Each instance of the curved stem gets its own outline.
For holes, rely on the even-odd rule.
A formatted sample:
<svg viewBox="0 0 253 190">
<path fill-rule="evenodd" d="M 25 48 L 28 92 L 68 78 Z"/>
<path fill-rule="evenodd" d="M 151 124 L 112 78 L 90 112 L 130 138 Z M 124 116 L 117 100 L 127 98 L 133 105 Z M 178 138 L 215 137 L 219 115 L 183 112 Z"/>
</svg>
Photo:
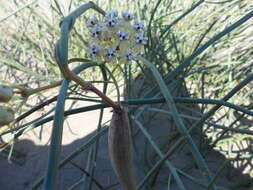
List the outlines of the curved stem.
<svg viewBox="0 0 253 190">
<path fill-rule="evenodd" d="M 70 70 L 67 64 L 66 64 L 62 66 L 62 70 L 64 74 L 65 77 L 76 82 L 78 84 L 85 90 L 89 90 L 93 92 L 99 96 L 104 102 L 110 106 L 115 110 L 119 110 L 121 109 L 119 105 L 114 102 L 102 92 L 90 83 L 86 82 L 80 77 Z"/>
<path fill-rule="evenodd" d="M 241 112 L 248 115 L 253 116 L 253 112 L 240 106 L 227 102 L 225 102 L 221 100 L 201 99 L 189 98 L 185 98 L 175 97 L 174 99 L 175 103 L 187 103 L 196 104 L 200 103 L 201 104 L 207 104 L 222 105 L 233 109 Z M 125 101 L 121 101 L 120 104 L 127 105 L 136 105 L 153 104 L 164 103 L 166 99 L 162 98 L 147 98 L 145 99 L 132 99 Z M 54 97 L 42 103 L 28 111 L 16 118 L 15 122 L 17 122 L 21 120 L 30 115 L 36 111 L 46 106 L 55 101 L 56 101 L 57 97 L 57 96 Z M 102 104 L 98 104 L 90 107 L 87 108 L 89 109 L 83 108 L 78 108 L 71 110 L 66 111 L 64 115 L 70 115 L 87 111 L 109 107 L 108 105 Z M 7 131 L 2 131 L 0 132 L 0 136 L 6 134 L 10 132 L 16 131 L 25 127 L 26 125 L 25 123 L 24 125 L 14 128 L 10 129 Z M 43 125 L 46 122 L 42 122 Z"/>
<path fill-rule="evenodd" d="M 24 97 L 28 97 L 32 95 L 42 91 L 51 89 L 52 88 L 59 87 L 57 86 L 61 85 L 62 81 L 58 81 L 56 82 L 55 82 L 52 84 L 37 88 L 33 89 L 23 89 L 25 90 L 21 91 L 21 95 Z"/>
</svg>

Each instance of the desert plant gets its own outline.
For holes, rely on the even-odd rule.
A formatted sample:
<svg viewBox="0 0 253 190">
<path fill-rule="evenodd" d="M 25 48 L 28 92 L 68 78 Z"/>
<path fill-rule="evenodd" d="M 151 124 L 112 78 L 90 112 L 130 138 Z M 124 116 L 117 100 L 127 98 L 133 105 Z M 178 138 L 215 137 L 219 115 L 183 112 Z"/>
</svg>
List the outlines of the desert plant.
<svg viewBox="0 0 253 190">
<path fill-rule="evenodd" d="M 252 143 L 250 125 L 240 123 L 243 118 L 250 119 L 253 115 L 252 110 L 252 103 L 251 82 L 253 78 L 252 69 L 252 26 L 251 21 L 253 14 L 251 1 L 237 1 L 211 2 L 201 0 L 196 2 L 188 1 L 160 1 L 155 2 L 143 1 L 133 1 L 133 6 L 128 5 L 129 12 L 136 8 L 136 17 L 146 22 L 147 30 L 147 38 L 142 34 L 137 36 L 128 31 L 120 30 L 112 33 L 106 31 L 105 38 L 115 39 L 127 35 L 144 45 L 144 49 L 139 52 L 139 47 L 115 54 L 117 48 L 123 49 L 130 44 L 123 44 L 119 47 L 115 46 L 113 50 L 107 48 L 113 43 L 106 41 L 92 41 L 89 32 L 85 28 L 84 19 L 92 25 L 97 24 L 97 19 L 88 20 L 84 13 L 89 9 L 93 9 L 93 13 L 102 18 L 105 13 L 99 6 L 91 2 L 80 6 L 80 2 L 71 2 L 70 5 L 76 5 L 78 8 L 66 16 L 56 0 L 52 8 L 58 20 L 64 16 L 60 23 L 61 32 L 53 25 L 42 18 L 43 23 L 37 22 L 38 29 L 35 33 L 31 29 L 15 32 L 9 32 L 10 28 L 4 28 L 2 32 L 11 34 L 6 38 L 1 39 L 1 44 L 8 44 L 1 47 L 1 69 L 8 70 L 6 78 L 14 78 L 15 83 L 20 83 L 25 77 L 27 82 L 34 81 L 29 85 L 24 85 L 9 83 L 5 85 L 13 89 L 15 94 L 20 96 L 9 102 L 10 106 L 20 108 L 19 104 L 23 106 L 22 111 L 28 109 L 14 120 L 10 126 L 1 128 L 1 136 L 14 132 L 14 137 L 5 147 L 24 133 L 54 119 L 48 166 L 45 178 L 44 189 L 55 189 L 58 169 L 67 163 L 81 152 L 88 149 L 96 156 L 90 156 L 87 162 L 89 175 L 93 180 L 95 166 L 88 164 L 96 162 L 97 153 L 99 149 L 99 137 L 106 134 L 108 127 L 102 127 L 103 109 L 107 107 L 113 107 L 114 114 L 123 113 L 119 104 L 126 106 L 134 105 L 138 107 L 129 109 L 128 116 L 130 120 L 129 127 L 133 129 L 133 125 L 138 128 L 133 130 L 135 134 L 141 132 L 146 139 L 146 149 L 152 147 L 158 160 L 155 164 L 149 154 L 145 159 L 134 151 L 139 159 L 148 160 L 149 166 L 144 162 L 142 169 L 145 176 L 136 188 L 140 190 L 144 186 L 151 188 L 149 180 L 163 165 L 168 168 L 179 189 L 187 189 L 179 175 L 183 175 L 197 184 L 208 189 L 224 189 L 214 184 L 220 173 L 212 174 L 204 158 L 204 151 L 209 150 L 203 144 L 205 137 L 201 138 L 199 147 L 194 141 L 192 131 L 199 128 L 206 133 L 211 141 L 211 145 L 226 151 L 227 147 L 223 146 L 228 144 L 228 149 L 233 149 L 233 145 L 243 140 L 247 143 Z M 64 116 L 97 109 L 101 110 L 97 134 L 77 150 L 60 162 L 61 144 Z M 180 138 L 167 150 L 163 151 L 161 146 L 157 144 L 145 123 L 137 118 L 145 112 L 164 113 L 172 117 L 175 124 Z M 189 175 L 182 169 L 177 168 L 166 158 L 182 143 L 187 143 L 196 162 L 206 179 L 205 183 Z M 101 100 L 94 100 L 100 103 L 93 106 L 68 110 L 64 109 L 65 101 L 73 95 L 73 100 L 88 101 L 94 101 L 93 98 L 83 95 L 83 90 L 94 92 Z M 24 103 L 33 95 L 39 95 L 46 90 L 51 89 L 61 85 L 59 93 L 53 92 L 50 99 L 45 96 L 40 103 L 29 108 L 29 104 Z M 32 113 L 56 101 L 54 108 L 33 122 L 21 123 Z M 199 104 L 201 110 L 198 117 L 183 114 L 181 109 L 196 112 L 184 104 Z M 117 92 L 117 100 L 112 100 L 107 92 L 108 81 L 113 84 Z M 93 85 L 93 80 L 99 77 L 100 70 L 102 74 L 103 91 L 101 91 Z M 133 82 L 139 77 L 145 82 L 139 88 L 140 94 L 135 94 Z M 125 6 L 118 2 L 111 1 L 102 8 L 118 7 L 122 9 Z M 41 15 L 34 9 L 30 8 L 26 5 L 32 16 L 32 20 L 41 19 Z M 125 101 L 120 101 L 119 88 L 123 84 L 125 88 Z M 115 23 L 113 12 L 106 16 L 109 23 Z M 100 30 L 92 27 L 91 32 L 92 37 L 96 37 Z M 153 108 L 148 105 L 162 103 L 167 107 Z M 189 126 L 183 121 L 185 117 L 195 122 Z M 87 69 L 93 68 L 94 77 L 87 75 Z M 33 190 L 41 184 L 42 178 L 33 186 Z M 102 30 L 112 26 L 111 24 L 101 26 Z M 32 63 L 26 54 L 34 55 Z M 56 38 L 60 39 L 54 47 L 52 43 Z M 188 93 L 182 93 L 182 89 L 187 89 Z M 168 187 L 172 181 L 168 176 Z M 52 110 L 56 114 L 48 116 Z M 125 179 L 120 179 L 121 183 L 125 183 Z M 74 68 L 73 63 L 80 63 Z M 117 122 L 112 121 L 113 128 Z M 125 12 L 122 17 L 128 18 Z M 144 25 L 139 24 L 141 31 Z M 7 81 L 1 76 L 2 82 Z M 42 61 L 44 66 L 38 66 Z M 134 143 L 136 137 L 132 135 Z M 245 150 L 252 155 L 249 149 Z M 19 78 L 18 72 L 22 73 Z M 11 15 L 18 14 L 18 11 Z"/>
</svg>

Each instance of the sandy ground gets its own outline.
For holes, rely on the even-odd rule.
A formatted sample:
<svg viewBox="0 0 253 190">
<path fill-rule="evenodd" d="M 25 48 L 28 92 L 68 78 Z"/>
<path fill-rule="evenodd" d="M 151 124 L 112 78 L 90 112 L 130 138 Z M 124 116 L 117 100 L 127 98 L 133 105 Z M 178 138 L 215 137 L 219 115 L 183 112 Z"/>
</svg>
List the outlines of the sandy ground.
<svg viewBox="0 0 253 190">
<path fill-rule="evenodd" d="M 45 172 L 48 159 L 48 153 L 52 121 L 41 128 L 35 129 L 35 134 L 41 138 L 40 140 L 31 132 L 21 137 L 15 144 L 15 150 L 25 155 L 18 158 L 13 159 L 12 163 L 8 163 L 7 159 L 1 153 L 0 160 L 0 166 L 2 173 L 0 180 L 1 189 L 10 190 L 28 190 L 35 181 L 42 176 Z M 92 111 L 68 117 L 65 122 L 63 136 L 62 158 L 68 155 L 78 147 L 86 143 L 88 139 L 94 135 L 94 131 L 97 127 L 99 111 Z M 107 133 L 101 139 L 97 162 L 96 165 L 95 178 L 103 187 L 107 187 L 118 182 L 112 170 L 108 154 L 107 145 Z M 171 157 L 169 157 L 169 161 L 177 168 L 182 169 L 187 173 L 204 183 L 206 182 L 204 176 L 195 163 L 188 146 L 181 146 L 181 148 L 177 149 Z M 171 131 L 174 127 L 169 117 L 159 114 L 150 121 L 146 120 L 151 116 L 148 114 L 139 119 L 143 122 L 148 121 L 146 126 L 149 127 L 149 131 L 156 143 L 161 145 L 168 141 L 168 134 L 172 134 Z M 58 178 L 58 185 L 57 189 L 62 190 L 66 190 L 83 178 L 83 172 L 69 163 L 60 170 Z M 229 164 L 224 170 L 221 176 L 216 179 L 216 184 L 225 187 L 230 187 L 234 186 L 240 182 L 249 179 L 249 176 L 243 175 L 240 169 L 235 169 Z M 145 174 L 140 166 L 145 160 L 145 153 L 143 150 L 146 142 L 144 136 L 139 132 L 135 139 L 135 156 L 134 163 L 136 170 L 137 181 L 141 181 Z M 206 154 L 205 160 L 213 173 L 217 172 L 218 168 L 225 162 L 225 157 L 218 152 L 212 150 Z M 164 166 L 160 171 L 157 178 L 158 182 L 153 189 L 159 190 L 163 190 L 167 188 L 167 182 L 170 171 Z M 181 174 L 179 175 L 187 190 L 193 189 L 198 190 L 206 189 L 193 182 Z M 85 169 L 87 159 L 88 151 L 84 151 L 73 160 L 76 164 Z M 111 115 L 110 109 L 105 109 L 104 122 L 110 119 Z M 171 189 L 175 190 L 180 189 L 172 178 Z M 78 190 L 85 189 L 81 183 L 72 189 Z M 119 184 L 109 189 L 116 190 L 122 190 Z M 154 152 L 153 148 L 148 148 L 148 154 L 152 156 Z M 235 190 L 247 190 L 242 186 L 238 186 Z M 101 189 L 93 183 L 93 190 Z M 154 157 L 153 164 L 158 161 L 158 157 Z M 138 127 L 134 126 L 134 132 Z M 194 136 L 196 141 L 198 136 Z M 84 105 L 92 105 L 88 103 Z M 165 146 L 165 150 L 169 148 Z M 78 106 L 85 106 L 80 104 Z"/>
<path fill-rule="evenodd" d="M 5 154 L 0 153 L 0 169 L 1 173 L 0 182 L 0 189 L 7 190 L 28 190 L 37 179 L 44 175 L 48 159 L 48 153 L 51 131 L 52 121 L 41 128 L 38 128 L 33 132 L 24 135 L 15 142 L 15 153 L 22 153 L 20 157 L 13 156 L 12 162 L 8 162 Z M 62 159 L 71 153 L 78 147 L 84 144 L 92 137 L 97 126 L 99 111 L 92 111 L 85 113 L 79 114 L 70 117 L 65 121 L 62 144 Z M 117 180 L 111 166 L 108 154 L 107 145 L 107 133 L 101 139 L 96 166 L 95 177 L 98 182 L 104 187 L 117 183 Z M 172 156 L 168 159 L 175 167 L 183 170 L 200 181 L 206 183 L 204 175 L 197 166 L 187 145 L 176 150 Z M 149 116 L 147 114 L 142 120 L 142 122 L 147 121 L 145 126 L 149 127 L 149 131 L 155 141 L 159 144 L 163 144 L 168 141 L 168 137 L 174 127 L 170 119 L 162 115 L 156 116 L 152 121 L 148 121 Z M 229 164 L 219 176 L 216 180 L 216 185 L 229 188 L 234 187 L 233 190 L 250 190 L 250 188 L 242 185 L 236 186 L 236 184 L 249 180 L 249 176 L 242 174 L 243 168 L 234 168 Z M 83 178 L 84 173 L 69 163 L 61 169 L 58 176 L 58 190 L 68 190 L 74 184 Z M 145 171 L 140 167 L 144 160 L 146 154 L 143 150 L 146 143 L 145 138 L 142 133 L 138 133 L 135 139 L 136 146 L 134 150 L 135 156 L 134 163 L 136 170 L 136 177 L 139 183 L 145 175 Z M 205 155 L 205 159 L 212 173 L 216 173 L 226 159 L 223 155 L 216 151 L 212 150 Z M 170 172 L 165 166 L 161 168 L 157 178 L 158 182 L 152 189 L 159 190 L 168 189 L 167 185 Z M 179 175 L 187 190 L 201 190 L 206 189 L 185 177 L 184 175 L 180 174 Z M 75 158 L 74 162 L 85 169 L 87 159 L 88 151 L 84 151 Z M 110 109 L 105 109 L 104 122 L 110 119 L 111 115 Z M 172 176 L 171 189 L 175 190 L 179 189 Z M 76 190 L 87 189 L 81 184 L 72 189 Z M 122 188 L 118 185 L 111 188 L 111 190 L 121 190 Z M 148 151 L 148 155 L 153 155 L 154 151 L 151 147 Z M 92 190 L 97 190 L 99 189 L 93 182 Z M 152 165 L 159 159 L 155 156 Z M 92 105 L 88 103 L 84 105 L 80 103 L 78 106 Z M 198 141 L 198 136 L 195 136 L 195 140 Z M 40 116 L 39 112 L 34 117 Z M 3 17 L 0 10 L 1 19 Z M 138 126 L 134 126 L 135 131 Z M 166 151 L 169 147 L 165 147 Z"/>
<path fill-rule="evenodd" d="M 15 159 L 15 153 L 11 163 L 8 163 L 3 153 L 0 157 L 0 165 L 1 171 L 4 171 L 5 175 L 0 178 L 0 186 L 4 189 L 8 190 L 17 189 L 17 190 L 26 189 L 37 179 L 44 174 L 47 160 L 48 158 L 48 150 L 50 139 L 52 122 L 46 124 L 41 127 L 37 128 L 34 132 L 30 132 L 20 137 L 15 143 L 15 150 L 25 155 Z M 69 117 L 65 120 L 62 143 L 63 147 L 62 149 L 63 157 L 71 152 L 76 148 L 82 144 L 86 142 L 92 132 L 97 128 L 99 111 L 92 111 L 84 113 L 75 115 L 76 116 Z M 105 109 L 104 120 L 105 121 L 109 120 L 111 115 L 110 109 Z M 70 177 L 74 177 L 73 174 L 81 174 L 79 170 L 74 169 L 74 172 L 68 172 Z M 82 167 L 85 162 L 85 155 L 84 153 Z M 41 115 L 38 113 L 32 117 L 34 117 Z M 89 102 L 85 105 L 91 105 Z M 62 171 L 68 171 L 67 168 Z M 80 107 L 81 103 L 77 106 Z M 9 180 L 11 177 L 12 181 Z M 60 174 L 60 179 L 62 178 Z M 67 108 L 69 105 L 66 105 Z M 61 187 L 58 189 L 62 189 Z"/>
</svg>

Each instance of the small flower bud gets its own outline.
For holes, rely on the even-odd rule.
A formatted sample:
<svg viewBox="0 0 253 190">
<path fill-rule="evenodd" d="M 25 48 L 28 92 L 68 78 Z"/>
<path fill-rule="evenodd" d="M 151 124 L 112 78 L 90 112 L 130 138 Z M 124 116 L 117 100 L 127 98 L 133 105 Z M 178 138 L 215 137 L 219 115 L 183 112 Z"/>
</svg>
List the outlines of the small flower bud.
<svg viewBox="0 0 253 190">
<path fill-rule="evenodd" d="M 96 38 L 100 37 L 103 30 L 102 25 L 100 24 L 96 24 L 95 26 L 90 29 L 91 35 L 92 37 Z"/>
<path fill-rule="evenodd" d="M 125 30 L 119 30 L 117 34 L 119 38 L 120 41 L 127 40 L 128 38 L 129 33 L 124 31 Z"/>
<path fill-rule="evenodd" d="M 148 38 L 143 36 L 143 34 L 142 33 L 138 33 L 135 35 L 136 39 L 135 41 L 137 44 L 146 45 L 147 44 Z"/>
<path fill-rule="evenodd" d="M 11 108 L 4 106 L 0 106 L 0 127 L 8 124 L 12 122 L 13 120 L 14 122 L 14 112 Z"/>
<path fill-rule="evenodd" d="M 122 15 L 123 19 L 126 21 L 130 21 L 134 19 L 136 17 L 134 15 L 129 13 L 130 12 L 124 11 L 123 10 Z"/>
<path fill-rule="evenodd" d="M 125 52 L 125 53 L 124 57 L 127 62 L 130 63 L 134 60 L 135 60 L 136 57 L 133 52 L 129 49 L 128 48 Z"/>
<path fill-rule="evenodd" d="M 115 49 L 113 48 L 109 49 L 107 49 L 105 53 L 105 57 L 110 60 L 115 59 L 113 58 L 117 58 L 116 57 Z"/>
<path fill-rule="evenodd" d="M 97 56 L 98 56 L 100 49 L 100 47 L 98 45 L 94 44 L 92 44 L 88 49 L 88 55 L 89 57 L 94 58 Z"/>
<path fill-rule="evenodd" d="M 117 26 L 118 22 L 118 19 L 114 17 L 110 17 L 106 18 L 106 23 L 105 21 L 106 25 L 106 26 L 110 27 L 114 27 Z"/>
<path fill-rule="evenodd" d="M 145 31 L 145 27 L 143 22 L 139 21 L 135 22 L 135 24 L 133 26 L 136 31 L 141 32 Z"/>
<path fill-rule="evenodd" d="M 13 90 L 11 88 L 1 85 L 0 86 L 0 102 L 7 102 L 12 98 L 13 94 Z"/>
<path fill-rule="evenodd" d="M 87 26 L 90 27 L 94 27 L 98 22 L 98 20 L 96 16 L 92 16 L 94 17 L 89 18 L 87 22 Z"/>
</svg>

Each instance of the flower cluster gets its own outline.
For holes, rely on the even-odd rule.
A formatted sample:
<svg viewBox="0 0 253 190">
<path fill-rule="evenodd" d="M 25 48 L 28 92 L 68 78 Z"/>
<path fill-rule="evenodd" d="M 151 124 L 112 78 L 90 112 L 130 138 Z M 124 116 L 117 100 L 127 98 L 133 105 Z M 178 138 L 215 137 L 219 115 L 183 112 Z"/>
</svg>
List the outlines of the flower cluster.
<svg viewBox="0 0 253 190">
<path fill-rule="evenodd" d="M 0 127 L 6 125 L 10 123 L 14 120 L 14 112 L 10 107 L 6 106 L 2 105 L 4 106 L 0 106 Z M 11 88 L 1 85 L 0 86 L 0 102 L 5 103 L 9 102 L 13 95 L 13 90 Z"/>
<path fill-rule="evenodd" d="M 102 21 L 100 21 L 94 16 L 89 19 L 86 26 L 90 29 L 90 34 L 88 52 L 88 56 L 92 59 L 99 62 L 107 62 L 116 61 L 129 63 L 137 58 L 135 57 L 142 52 L 145 44 L 147 44 L 148 38 L 143 35 L 146 29 L 143 22 L 137 21 L 134 22 L 135 16 L 125 11 L 122 12 L 121 16 L 118 16 L 118 11 L 113 11 L 106 13 Z"/>
</svg>

